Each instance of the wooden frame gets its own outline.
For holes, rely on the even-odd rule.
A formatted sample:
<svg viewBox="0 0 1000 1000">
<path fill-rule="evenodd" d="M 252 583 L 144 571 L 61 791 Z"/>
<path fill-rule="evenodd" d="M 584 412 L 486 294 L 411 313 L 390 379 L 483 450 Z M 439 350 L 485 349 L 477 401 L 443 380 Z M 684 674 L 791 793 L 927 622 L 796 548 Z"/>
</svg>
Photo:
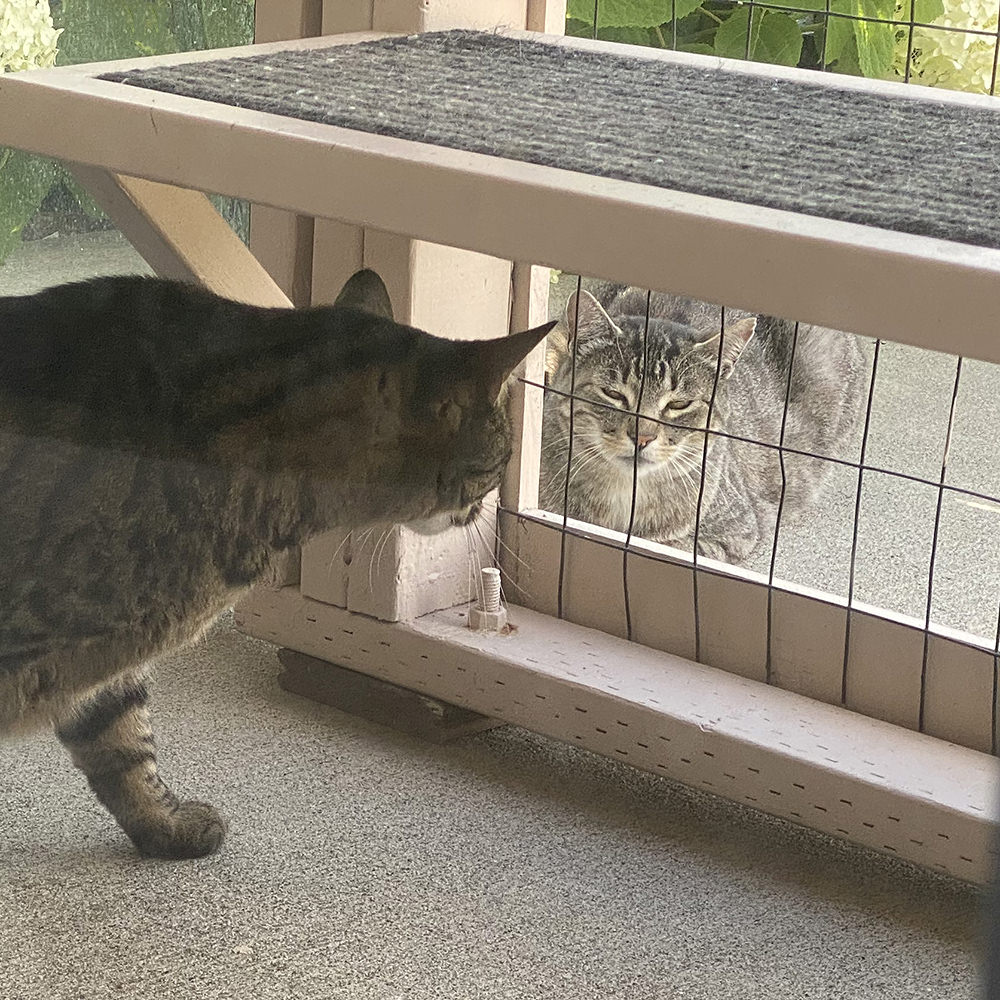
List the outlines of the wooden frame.
<svg viewBox="0 0 1000 1000">
<path fill-rule="evenodd" d="M 937 350 L 950 316 L 962 313 L 968 320 L 952 332 L 947 349 L 970 357 L 1000 361 L 993 319 L 1000 304 L 1000 251 L 756 207 L 342 129 L 133 88 L 94 79 L 108 64 L 6 75 L 0 82 L 2 141 L 19 148 L 149 179 L 247 198 L 252 202 L 344 221 L 511 260 L 520 260 L 662 289 Z M 866 86 L 879 93 L 978 106 L 994 99 L 818 74 L 809 81 L 828 86 Z M 214 53 L 212 59 L 262 50 L 347 44 L 379 35 L 361 33 Z M 795 71 L 708 59 L 730 72 L 795 76 Z M 205 52 L 115 63 L 115 68 L 203 60 Z M 578 39 L 551 39 L 552 43 L 616 52 L 624 47 Z M 643 57 L 691 63 L 700 57 L 656 51 Z M 897 286 L 909 289 L 905 300 L 888 304 L 883 289 Z M 52 121 L 70 122 L 72 127 L 51 128 Z"/>
<path fill-rule="evenodd" d="M 717 670 L 525 609 L 510 608 L 518 630 L 515 635 L 489 635 L 468 630 L 462 608 L 432 613 L 413 622 L 388 625 L 304 598 L 292 588 L 266 593 L 237 612 L 238 624 L 249 633 L 450 702 L 467 709 L 510 722 L 776 815 L 976 883 L 990 879 L 995 855 L 990 818 L 995 813 L 996 761 L 984 755 Z"/>
<path fill-rule="evenodd" d="M 216 105 L 96 80 L 106 65 L 62 68 L 0 77 L 0 142 L 75 162 L 146 240 L 162 271 L 176 266 L 219 288 L 218 260 L 227 259 L 247 297 L 282 303 L 274 282 L 254 283 L 251 262 L 210 223 L 196 262 L 181 226 L 158 224 L 156 204 L 168 204 L 166 185 L 232 195 L 297 216 L 333 220 L 331 230 L 316 229 L 311 248 L 309 298 L 322 300 L 339 270 L 379 262 L 404 315 L 441 333 L 442 302 L 419 297 L 435 285 L 420 278 L 419 247 L 433 241 L 425 276 L 460 250 L 475 251 L 498 277 L 481 307 L 506 329 L 507 306 L 498 306 L 508 260 L 555 266 L 923 346 L 1000 362 L 993 318 L 1000 303 L 1000 252 L 599 178 Z M 308 598 L 293 587 L 260 596 L 240 613 L 246 630 L 308 653 L 332 656 L 382 676 L 615 756 L 625 749 L 606 737 L 621 723 L 639 733 L 628 759 L 830 832 L 977 880 L 989 870 L 989 789 L 996 763 L 973 750 L 959 750 L 789 694 L 514 608 L 514 634 L 490 639 L 460 628 L 459 612 L 437 612 L 410 626 L 381 626 L 372 619 L 417 615 L 456 594 L 451 582 L 428 602 L 403 588 L 369 588 L 364 617 Z M 505 486 L 516 510 L 531 505 L 538 399 L 518 419 L 519 468 Z M 755 627 L 701 651 L 712 663 L 759 678 L 759 618 Z M 391 21 L 404 10 L 401 0 L 372 0 L 370 25 L 401 30 L 444 24 L 455 3 L 408 5 L 417 22 Z M 837 755 L 782 751 L 796 725 L 821 725 L 871 749 Z M 743 756 L 783 768 L 789 757 L 823 783 L 826 802 L 764 781 L 765 766 L 732 769 Z M 991 99 L 807 74 L 812 83 L 898 94 L 904 98 L 996 107 Z M 759 587 L 736 576 L 704 576 L 706 605 L 759 607 Z M 723 696 L 752 714 L 751 704 L 781 720 L 774 728 L 719 725 L 702 710 Z M 513 309 L 518 321 L 537 312 L 544 293 L 537 276 L 520 264 L 514 274 Z M 570 690 L 569 711 L 611 721 L 573 733 L 556 713 L 540 712 L 537 704 Z M 643 751 L 674 725 L 693 744 L 672 766 Z M 577 40 L 550 39 L 551 43 L 705 65 L 703 58 Z M 886 800 L 902 805 L 887 816 L 901 836 L 890 838 L 873 818 L 851 825 L 840 806 L 884 811 Z M 653 646 L 683 637 L 687 623 L 649 620 L 639 638 Z M 644 568 L 676 590 L 691 569 L 658 555 Z M 556 534 L 537 519 L 522 518 L 511 528 L 542 552 Z M 727 72 L 801 78 L 799 71 L 709 60 Z M 222 58 L 254 48 L 114 63 L 114 67 Z M 350 44 L 379 34 L 362 34 L 273 44 L 272 49 Z M 678 709 L 659 698 L 683 676 L 698 704 Z M 573 675 L 567 667 L 568 650 L 617 667 Z M 505 687 L 505 677 L 558 673 L 554 687 Z M 830 616 L 806 595 L 781 596 L 797 614 Z M 820 670 L 798 685 L 813 696 L 829 697 L 829 678 Z M 590 567 L 607 558 L 598 538 L 578 533 Z M 180 195 L 184 219 L 204 214 L 205 199 Z M 886 303 L 882 289 L 900 284 L 911 292 L 903 302 Z M 908 774 L 916 753 L 930 779 L 917 787 Z M 692 762 L 732 761 L 713 779 Z M 391 561 L 393 579 L 410 547 L 400 540 Z M 525 24 L 546 20 L 533 2 L 522 9 Z M 608 608 L 593 606 L 607 629 L 620 629 Z M 375 643 L 348 641 L 350 621 Z M 327 585 L 308 578 L 316 564 L 302 568 L 308 593 Z M 785 674 L 796 665 L 785 648 L 777 665 Z M 959 312 L 969 318 L 957 331 L 943 321 Z M 292 258 L 301 250 L 298 235 L 283 242 Z M 623 675 L 630 691 L 623 696 L 616 668 L 631 663 Z M 955 787 L 971 790 L 975 801 L 957 801 Z M 573 601 L 595 603 L 584 587 Z M 338 248 L 333 256 L 316 255 L 321 246 Z M 287 273 L 302 276 L 301 258 Z M 433 655 L 439 668 L 422 674 Z"/>
</svg>

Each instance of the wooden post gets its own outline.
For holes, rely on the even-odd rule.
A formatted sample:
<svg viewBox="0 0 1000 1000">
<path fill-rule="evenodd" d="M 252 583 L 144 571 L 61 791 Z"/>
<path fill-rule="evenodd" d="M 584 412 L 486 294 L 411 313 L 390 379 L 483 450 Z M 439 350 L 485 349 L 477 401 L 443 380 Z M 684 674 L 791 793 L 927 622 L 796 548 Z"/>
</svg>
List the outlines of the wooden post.
<svg viewBox="0 0 1000 1000">
<path fill-rule="evenodd" d="M 308 305 L 311 298 L 311 279 L 313 244 L 313 220 L 309 217 L 265 206 L 253 205 L 250 212 L 250 249 L 294 305 Z M 256 0 L 254 42 L 269 42 L 317 36 L 321 33 L 322 0 Z"/>
<path fill-rule="evenodd" d="M 317 220 L 313 236 L 312 301 L 318 303 L 331 302 L 348 276 L 361 266 L 373 267 L 386 281 L 397 320 L 442 336 L 460 339 L 499 337 L 510 331 L 512 267 L 509 261 L 333 221 Z M 469 557 L 465 533 L 460 528 L 429 539 L 400 526 L 360 541 L 337 531 L 324 536 L 303 550 L 301 584 L 305 596 L 388 621 L 404 620 L 465 601 L 469 595 Z M 546 4 L 537 0 L 363 0 L 348 5 L 341 0 L 324 0 L 322 32 L 326 34 L 355 30 L 417 32 L 459 27 L 490 29 L 500 26 L 521 27 L 538 24 L 559 31 L 565 16 L 565 3 Z M 515 325 L 526 326 L 527 307 Z"/>
</svg>

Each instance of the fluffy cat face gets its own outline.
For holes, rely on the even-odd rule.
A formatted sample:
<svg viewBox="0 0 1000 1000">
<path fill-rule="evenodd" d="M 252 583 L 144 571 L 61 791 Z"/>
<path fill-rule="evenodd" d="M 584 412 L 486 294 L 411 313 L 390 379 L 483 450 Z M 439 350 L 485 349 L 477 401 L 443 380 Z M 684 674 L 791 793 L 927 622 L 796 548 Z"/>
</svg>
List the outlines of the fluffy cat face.
<svg viewBox="0 0 1000 1000">
<path fill-rule="evenodd" d="M 323 500 L 326 471 L 335 469 L 338 491 L 330 503 L 343 504 L 345 490 L 354 492 L 371 521 L 410 521 L 439 517 L 423 526 L 426 531 L 467 521 L 484 496 L 497 487 L 510 454 L 510 431 L 504 392 L 505 380 L 553 324 L 491 341 L 451 341 L 394 323 L 386 288 L 372 271 L 361 271 L 348 282 L 332 310 L 313 310 L 312 325 L 321 328 L 323 319 L 335 320 L 337 329 L 319 338 L 311 372 L 265 413 L 254 413 L 252 438 L 267 442 L 267 464 L 305 475 L 317 485 L 317 495 Z M 232 428 L 230 443 L 239 451 L 251 427 Z"/>
<path fill-rule="evenodd" d="M 720 338 L 718 329 L 700 329 L 666 319 L 650 317 L 647 332 L 645 315 L 623 315 L 614 322 L 591 294 L 571 295 L 563 320 L 551 338 L 547 366 L 552 386 L 568 394 L 572 377 L 574 339 L 576 344 L 574 447 L 581 452 L 579 461 L 603 466 L 607 472 L 631 479 L 634 467 L 640 477 L 653 473 L 686 478 L 700 465 L 707 417 L 719 362 Z M 723 340 L 719 382 L 728 378 L 755 330 L 755 318 L 746 318 L 727 326 Z M 563 432 L 569 436 L 569 398 L 551 398 L 559 410 Z"/>
</svg>

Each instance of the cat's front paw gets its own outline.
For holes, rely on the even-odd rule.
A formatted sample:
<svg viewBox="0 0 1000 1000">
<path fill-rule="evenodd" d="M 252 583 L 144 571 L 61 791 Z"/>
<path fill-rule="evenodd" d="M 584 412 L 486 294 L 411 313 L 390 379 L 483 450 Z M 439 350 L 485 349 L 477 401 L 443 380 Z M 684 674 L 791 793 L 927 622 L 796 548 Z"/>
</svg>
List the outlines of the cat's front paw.
<svg viewBox="0 0 1000 1000">
<path fill-rule="evenodd" d="M 187 801 L 179 804 L 175 809 L 164 816 L 162 821 L 139 829 L 127 831 L 138 850 L 146 856 L 173 859 L 187 859 L 203 857 L 214 853 L 222 846 L 227 830 L 227 823 L 214 807 L 206 803 L 197 801 Z"/>
</svg>

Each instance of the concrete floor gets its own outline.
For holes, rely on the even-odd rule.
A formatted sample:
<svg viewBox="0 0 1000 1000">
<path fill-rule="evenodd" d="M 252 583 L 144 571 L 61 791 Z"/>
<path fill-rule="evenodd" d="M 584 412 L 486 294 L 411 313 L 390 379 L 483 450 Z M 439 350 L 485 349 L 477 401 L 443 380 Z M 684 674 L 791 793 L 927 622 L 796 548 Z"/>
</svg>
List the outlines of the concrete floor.
<svg viewBox="0 0 1000 1000">
<path fill-rule="evenodd" d="M 166 863 L 138 859 L 49 734 L 0 748 L 0 997 L 10 1000 L 293 998 L 303 1000 L 970 1000 L 977 995 L 978 899 L 974 891 L 585 752 L 509 727 L 437 748 L 285 693 L 277 686 L 274 648 L 234 632 L 225 621 L 200 645 L 159 665 L 152 703 L 165 774 L 181 794 L 213 800 L 230 819 L 231 835 L 220 855 L 196 862 Z"/>
</svg>

